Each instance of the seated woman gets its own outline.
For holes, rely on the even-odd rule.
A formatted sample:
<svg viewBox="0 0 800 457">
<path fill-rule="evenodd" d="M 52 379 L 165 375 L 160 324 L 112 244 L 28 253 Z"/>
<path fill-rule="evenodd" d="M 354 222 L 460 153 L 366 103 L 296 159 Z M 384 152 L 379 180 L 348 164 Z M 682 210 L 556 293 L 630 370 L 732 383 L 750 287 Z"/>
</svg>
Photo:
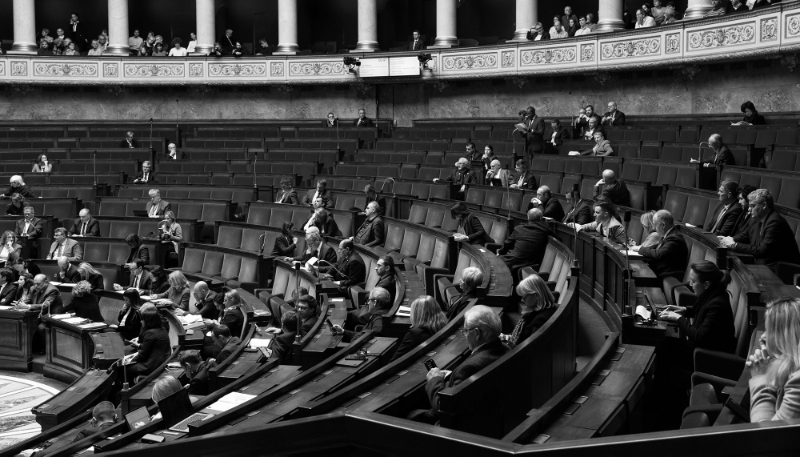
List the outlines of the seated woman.
<svg viewBox="0 0 800 457">
<path fill-rule="evenodd" d="M 12 254 L 19 256 L 21 252 L 21 245 L 17 244 L 16 234 L 12 231 L 5 231 L 0 239 L 0 266 L 5 265 Z"/>
<path fill-rule="evenodd" d="M 189 381 L 190 389 L 189 393 L 196 395 L 208 395 L 209 391 L 208 383 L 209 377 L 208 371 L 211 367 L 216 365 L 214 360 L 203 361 L 198 351 L 192 350 L 181 352 L 179 359 L 179 363 L 184 370 L 183 376 Z"/>
<path fill-rule="evenodd" d="M 32 172 L 37 173 L 48 173 L 52 172 L 52 164 L 48 162 L 47 156 L 44 154 L 40 154 L 37 158 L 35 164 L 33 165 Z"/>
<path fill-rule="evenodd" d="M 78 272 L 83 280 L 86 281 L 91 285 L 92 293 L 97 294 L 105 288 L 104 283 L 104 279 L 101 273 L 95 269 L 92 265 L 87 262 L 81 262 L 78 267 Z"/>
<path fill-rule="evenodd" d="M 640 218 L 641 224 L 643 228 L 643 233 L 648 234 L 646 238 L 641 245 L 643 247 L 652 247 L 658 245 L 662 238 L 657 232 L 654 225 L 653 218 L 655 214 L 655 210 L 651 210 L 641 215 Z"/>
<path fill-rule="evenodd" d="M 151 295 L 161 294 L 168 291 L 170 286 L 166 270 L 160 266 L 156 265 L 158 266 L 154 266 L 150 272 L 153 280 L 150 292 Z"/>
<path fill-rule="evenodd" d="M 167 56 L 167 52 L 164 49 L 164 44 L 160 42 L 156 42 L 152 54 L 153 57 L 160 57 Z"/>
<path fill-rule="evenodd" d="M 138 291 L 135 289 L 128 289 L 123 294 L 124 305 L 118 316 L 118 331 L 125 340 L 131 340 L 137 337 L 141 332 L 141 317 L 140 313 L 141 301 Z"/>
<path fill-rule="evenodd" d="M 22 273 L 19 277 L 16 282 L 17 287 L 16 294 L 16 300 L 23 300 L 31 294 L 31 290 L 34 284 L 33 281 L 33 276 L 27 273 Z"/>
<path fill-rule="evenodd" d="M 296 248 L 297 238 L 292 235 L 291 231 L 293 227 L 293 222 L 289 221 L 283 221 L 281 228 L 281 234 L 276 239 L 271 255 L 275 257 L 294 257 L 294 251 Z"/>
<path fill-rule="evenodd" d="M 733 123 L 731 125 L 765 125 L 765 120 L 764 116 L 760 115 L 751 101 L 745 101 L 741 106 L 741 112 L 745 114 L 743 120 L 739 122 Z"/>
<path fill-rule="evenodd" d="M 125 240 L 130 249 L 128 257 L 125 263 L 127 264 L 135 262 L 135 260 L 141 258 L 147 265 L 150 262 L 149 249 L 143 245 L 141 238 L 136 234 L 132 233 L 127 236 Z"/>
<path fill-rule="evenodd" d="M 452 298 L 446 309 L 446 316 L 448 321 L 452 320 L 460 314 L 465 308 L 469 300 L 477 297 L 477 289 L 482 283 L 484 279 L 484 275 L 482 271 L 475 267 L 468 267 L 463 270 L 458 286 L 461 294 Z"/>
<path fill-rule="evenodd" d="M 159 229 L 162 231 L 160 237 L 162 241 L 171 241 L 175 253 L 179 252 L 179 243 L 183 241 L 182 230 L 181 226 L 177 223 L 175 215 L 173 211 L 167 211 L 164 215 L 165 222 L 159 224 Z"/>
<path fill-rule="evenodd" d="M 13 175 L 9 180 L 9 187 L 5 191 L 3 195 L 10 198 L 13 194 L 17 193 L 26 198 L 36 198 L 36 195 L 34 195 L 30 188 L 25 184 L 21 175 Z"/>
<path fill-rule="evenodd" d="M 499 337 L 512 348 L 522 343 L 542 326 L 556 312 L 557 302 L 544 281 L 540 276 L 533 274 L 522 280 L 516 287 L 516 293 L 520 297 L 521 317 L 510 336 L 502 333 Z"/>
<path fill-rule="evenodd" d="M 15 193 L 11 197 L 11 203 L 8 204 L 6 208 L 6 215 L 20 216 L 21 218 L 24 214 L 24 208 L 28 206 L 24 198 L 21 194 Z"/>
<path fill-rule="evenodd" d="M 132 363 L 125 366 L 129 380 L 134 379 L 138 376 L 147 376 L 160 366 L 169 358 L 171 351 L 170 341 L 168 332 L 164 327 L 160 316 L 157 310 L 152 308 L 148 309 L 144 309 L 141 314 L 142 324 L 142 332 L 138 338 L 138 342 L 132 343 L 133 348 L 137 350 Z"/>
<path fill-rule="evenodd" d="M 750 419 L 752 423 L 768 421 L 788 420 L 800 418 L 800 410 L 798 406 L 800 399 L 800 298 L 782 298 L 768 304 L 765 319 L 765 331 L 762 337 L 760 349 L 755 350 L 746 363 L 750 370 L 751 377 L 749 381 L 750 397 Z"/>
<path fill-rule="evenodd" d="M 450 209 L 451 217 L 458 220 L 458 227 L 454 239 L 460 242 L 467 242 L 471 244 L 479 244 L 492 243 L 493 241 L 487 234 L 480 221 L 475 216 L 471 214 L 468 207 L 462 202 L 458 202 Z"/>
<path fill-rule="evenodd" d="M 447 318 L 433 297 L 426 295 L 414 300 L 411 305 L 410 316 L 411 327 L 404 337 L 392 360 L 398 359 L 424 342 L 444 327 L 448 322 Z"/>
<path fill-rule="evenodd" d="M 174 56 L 185 57 L 187 54 L 187 49 L 182 46 L 182 42 L 181 38 L 177 37 L 172 41 L 173 47 L 169 52 L 169 56 Z"/>
<path fill-rule="evenodd" d="M 17 288 L 18 286 L 15 281 L 13 273 L 9 268 L 0 268 L 0 306 L 13 306 L 13 302 L 17 300 Z"/>
<path fill-rule="evenodd" d="M 165 298 L 171 301 L 175 308 L 179 308 L 185 312 L 189 312 L 189 304 L 190 290 L 187 279 L 182 272 L 176 271 L 170 273 L 168 278 L 169 288 L 166 292 L 153 295 L 152 299 L 163 299 Z"/>
<path fill-rule="evenodd" d="M 100 312 L 98 297 L 92 293 L 92 286 L 87 280 L 82 280 L 75 285 L 72 292 L 72 301 L 63 308 L 65 313 L 73 312 L 79 317 L 92 320 L 94 322 L 104 322 L 104 319 Z"/>
</svg>

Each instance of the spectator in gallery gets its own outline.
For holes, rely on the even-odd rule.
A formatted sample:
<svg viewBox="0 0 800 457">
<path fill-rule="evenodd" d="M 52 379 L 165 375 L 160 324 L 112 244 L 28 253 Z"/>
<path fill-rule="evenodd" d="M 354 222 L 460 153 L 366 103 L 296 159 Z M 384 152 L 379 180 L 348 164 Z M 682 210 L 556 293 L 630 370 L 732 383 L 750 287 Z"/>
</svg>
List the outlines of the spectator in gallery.
<svg viewBox="0 0 800 457">
<path fill-rule="evenodd" d="M 155 35 L 155 44 L 161 43 L 163 44 L 164 42 L 163 37 L 160 35 Z"/>
<path fill-rule="evenodd" d="M 653 0 L 653 6 L 650 11 L 652 16 L 656 22 L 657 25 L 662 25 L 666 17 L 666 9 L 663 5 L 661 0 Z"/>
<path fill-rule="evenodd" d="M 665 13 L 664 11 L 665 18 L 662 24 L 663 25 L 673 24 L 678 22 L 677 15 L 674 3 L 670 1 L 666 3 L 665 9 Z"/>
<path fill-rule="evenodd" d="M 579 20 L 579 26 L 577 31 L 575 32 L 573 36 L 580 36 L 591 33 L 592 31 L 587 22 L 585 17 L 580 17 Z"/>
<path fill-rule="evenodd" d="M 173 46 L 170 50 L 168 55 L 171 56 L 184 57 L 188 54 L 186 48 L 182 47 L 182 42 L 181 38 L 177 37 L 173 41 Z"/>
<path fill-rule="evenodd" d="M 210 55 L 216 57 L 221 57 L 225 54 L 219 42 L 215 42 L 214 46 L 211 51 Z"/>
<path fill-rule="evenodd" d="M 760 115 L 751 101 L 745 101 L 741 106 L 741 112 L 745 114 L 743 120 L 736 123 L 732 123 L 732 125 L 765 125 L 765 120 L 764 116 Z"/>
<path fill-rule="evenodd" d="M 107 51 L 108 45 L 108 37 L 106 34 L 102 33 L 98 36 L 98 48 L 102 50 L 103 54 Z"/>
<path fill-rule="evenodd" d="M 541 22 L 537 22 L 533 27 L 531 27 L 527 34 L 527 39 L 533 41 L 542 41 L 550 39 L 550 35 L 544 31 L 544 28 Z"/>
<path fill-rule="evenodd" d="M 233 32 L 231 29 L 227 29 L 224 34 L 220 41 L 222 45 L 222 50 L 225 55 L 232 55 L 233 50 L 236 46 L 236 41 L 233 37 Z"/>
<path fill-rule="evenodd" d="M 167 56 L 167 52 L 162 48 L 164 47 L 163 43 L 158 42 L 155 44 L 155 48 L 152 54 L 153 57 L 162 57 Z"/>
<path fill-rule="evenodd" d="M 424 44 L 422 41 L 420 34 L 418 30 L 414 30 L 412 33 L 412 40 L 409 41 L 408 46 L 408 51 L 419 51 L 424 48 Z"/>
<path fill-rule="evenodd" d="M 644 28 L 654 27 L 656 24 L 654 19 L 646 14 L 642 8 L 636 10 L 636 17 L 637 19 L 635 25 L 635 29 Z"/>
<path fill-rule="evenodd" d="M 564 15 L 560 19 L 562 26 L 566 28 L 571 28 L 570 22 L 568 21 L 573 20 L 577 31 L 577 26 L 579 22 L 577 15 L 573 14 L 572 7 L 568 5 L 564 9 Z"/>
<path fill-rule="evenodd" d="M 579 22 L 575 19 L 570 18 L 568 22 L 567 27 L 567 32 L 569 37 L 574 37 L 577 32 L 580 29 Z"/>
<path fill-rule="evenodd" d="M 52 172 L 52 163 L 49 162 L 47 156 L 44 154 L 40 154 L 37 158 L 33 166 L 32 171 L 34 173 L 48 173 Z"/>
<path fill-rule="evenodd" d="M 144 41 L 140 36 L 140 32 L 138 29 L 134 29 L 133 36 L 129 37 L 128 42 L 129 47 L 133 55 L 138 55 L 142 44 Z"/>
<path fill-rule="evenodd" d="M 147 36 L 141 45 L 139 51 L 139 56 L 150 56 L 154 50 L 155 44 L 155 37 L 154 32 L 148 32 Z"/>
<path fill-rule="evenodd" d="M 47 42 L 51 43 L 54 41 L 53 37 L 49 35 L 51 31 L 47 28 L 43 28 L 41 31 L 40 37 L 40 41 L 43 40 L 47 41 Z"/>
<path fill-rule="evenodd" d="M 231 54 L 235 57 L 240 57 L 246 54 L 246 50 L 243 47 L 241 43 L 237 41 L 233 50 Z"/>
<path fill-rule="evenodd" d="M 594 32 L 597 25 L 595 21 L 594 16 L 592 13 L 587 13 L 586 15 L 587 27 L 591 30 L 589 31 Z"/>
<path fill-rule="evenodd" d="M 750 11 L 749 10 L 749 9 L 746 4 L 746 3 L 741 0 L 732 0 L 731 2 L 730 9 L 729 13 L 731 14 Z"/>
<path fill-rule="evenodd" d="M 255 50 L 255 55 L 259 55 L 264 56 L 271 55 L 271 50 L 270 50 L 268 42 L 266 38 L 261 38 L 258 45 Z"/>
<path fill-rule="evenodd" d="M 50 49 L 50 45 L 51 44 L 46 41 L 42 41 L 40 44 L 39 48 L 37 51 L 37 55 L 40 56 L 53 56 L 54 54 L 52 50 Z"/>
<path fill-rule="evenodd" d="M 722 16 L 727 14 L 727 4 L 725 0 L 711 0 L 712 9 L 707 12 L 704 16 L 704 18 Z"/>
<path fill-rule="evenodd" d="M 191 31 L 190 36 L 190 40 L 187 46 L 186 47 L 187 54 L 190 54 L 195 52 L 197 43 L 197 37 L 195 33 Z"/>
<path fill-rule="evenodd" d="M 66 37 L 66 36 L 63 29 L 62 28 L 58 28 L 56 31 L 56 35 L 52 41 L 55 41 L 56 39 L 60 39 L 63 41 Z"/>
<path fill-rule="evenodd" d="M 72 56 L 78 56 L 81 54 L 80 53 L 77 49 L 75 43 L 69 43 L 67 46 L 66 50 L 64 51 L 63 55 Z"/>
<path fill-rule="evenodd" d="M 568 37 L 568 33 L 561 24 L 559 20 L 554 20 L 555 24 L 552 28 L 550 34 L 551 39 L 559 39 Z"/>
<path fill-rule="evenodd" d="M 353 121 L 353 127 L 373 127 L 373 122 L 371 119 L 367 118 L 365 114 L 365 110 L 363 108 L 358 110 L 358 118 Z"/>
</svg>

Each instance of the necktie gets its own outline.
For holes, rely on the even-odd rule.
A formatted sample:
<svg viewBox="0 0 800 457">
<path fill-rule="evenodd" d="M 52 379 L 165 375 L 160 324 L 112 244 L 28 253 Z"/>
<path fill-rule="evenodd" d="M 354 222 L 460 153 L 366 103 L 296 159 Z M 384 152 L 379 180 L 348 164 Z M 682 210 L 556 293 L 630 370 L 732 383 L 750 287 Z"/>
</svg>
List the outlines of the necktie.
<svg viewBox="0 0 800 457">
<path fill-rule="evenodd" d="M 137 275 L 134 280 L 134 282 L 132 288 L 138 289 L 140 277 L 141 276 Z"/>
<path fill-rule="evenodd" d="M 717 230 L 717 228 L 719 224 L 727 210 L 728 206 L 724 206 L 726 207 L 723 207 L 713 227 L 712 228 L 712 232 Z"/>
<path fill-rule="evenodd" d="M 87 223 L 85 221 L 82 225 L 81 232 L 81 236 L 85 236 L 86 234 Z"/>
<path fill-rule="evenodd" d="M 148 177 L 149 173 L 145 173 L 143 177 L 143 181 L 147 182 L 148 181 Z"/>
<path fill-rule="evenodd" d="M 154 203 L 151 207 L 151 211 L 150 215 L 152 216 L 156 216 L 158 210 L 158 206 L 155 204 Z"/>
<path fill-rule="evenodd" d="M 60 244 L 57 250 L 57 254 L 56 257 L 61 257 L 63 253 L 63 244 L 64 243 Z"/>
</svg>

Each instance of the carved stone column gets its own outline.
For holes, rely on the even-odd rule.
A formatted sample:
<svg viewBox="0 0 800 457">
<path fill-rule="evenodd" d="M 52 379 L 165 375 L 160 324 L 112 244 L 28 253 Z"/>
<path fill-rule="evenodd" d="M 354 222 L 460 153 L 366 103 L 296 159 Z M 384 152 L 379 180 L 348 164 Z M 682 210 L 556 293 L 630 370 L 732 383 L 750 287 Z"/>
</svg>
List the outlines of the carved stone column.
<svg viewBox="0 0 800 457">
<path fill-rule="evenodd" d="M 516 0 L 516 29 L 512 41 L 527 41 L 527 34 L 530 29 L 538 20 L 538 0 Z"/>
<path fill-rule="evenodd" d="M 597 26 L 595 29 L 596 32 L 611 32 L 625 29 L 625 25 L 623 21 L 623 0 L 600 0 L 598 13 L 599 15 Z"/>
<path fill-rule="evenodd" d="M 14 42 L 9 54 L 29 54 L 36 55 L 38 46 L 36 39 L 37 35 L 35 25 L 35 7 L 34 0 L 13 0 L 13 16 Z"/>
<path fill-rule="evenodd" d="M 275 55 L 294 55 L 299 51 L 297 25 L 297 0 L 278 0 L 279 41 Z"/>
<path fill-rule="evenodd" d="M 129 32 L 129 23 L 128 0 L 108 0 L 108 21 L 109 43 L 107 49 L 103 54 L 120 55 L 130 55 L 130 48 L 128 44 Z"/>
<path fill-rule="evenodd" d="M 448 48 L 458 46 L 457 29 L 457 17 L 456 12 L 457 4 L 457 0 L 437 0 L 436 16 L 437 30 L 437 36 L 431 48 Z"/>
<path fill-rule="evenodd" d="M 378 34 L 377 25 L 377 0 L 358 0 L 358 41 L 356 49 L 350 52 L 373 52 L 380 49 L 377 38 Z"/>
<path fill-rule="evenodd" d="M 193 54 L 198 55 L 208 55 L 212 51 L 215 40 L 215 4 L 214 0 L 196 0 L 196 27 L 197 43 Z"/>
<path fill-rule="evenodd" d="M 712 9 L 711 0 L 688 0 L 688 6 L 684 14 L 684 19 L 693 19 L 702 18 L 706 13 Z"/>
</svg>

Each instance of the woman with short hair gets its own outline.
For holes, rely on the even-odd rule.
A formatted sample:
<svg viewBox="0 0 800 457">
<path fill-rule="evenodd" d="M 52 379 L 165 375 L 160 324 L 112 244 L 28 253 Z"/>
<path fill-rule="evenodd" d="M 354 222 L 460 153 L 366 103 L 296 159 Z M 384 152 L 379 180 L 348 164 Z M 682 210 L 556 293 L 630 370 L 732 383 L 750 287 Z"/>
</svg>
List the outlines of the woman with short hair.
<svg viewBox="0 0 800 457">
<path fill-rule="evenodd" d="M 544 280 L 535 273 L 524 278 L 516 287 L 516 292 L 520 299 L 521 317 L 510 335 L 501 334 L 500 338 L 512 348 L 523 342 L 545 324 L 556 311 L 558 304 Z"/>
<path fill-rule="evenodd" d="M 452 218 L 458 220 L 458 225 L 454 239 L 457 241 L 465 241 L 471 244 L 482 244 L 494 242 L 487 234 L 482 224 L 470 211 L 466 204 L 462 202 L 458 202 L 451 208 L 450 213 Z"/>
<path fill-rule="evenodd" d="M 170 287 L 166 292 L 152 296 L 155 299 L 161 299 L 165 298 L 171 301 L 176 308 L 179 308 L 186 312 L 189 312 L 189 304 L 190 290 L 187 279 L 181 271 L 175 271 L 169 274 L 168 280 Z"/>
<path fill-rule="evenodd" d="M 446 310 L 446 316 L 449 321 L 458 316 L 465 308 L 470 299 L 477 299 L 477 288 L 483 283 L 484 275 L 482 271 L 476 267 L 467 267 L 462 271 L 461 278 L 458 284 L 461 294 L 453 298 Z"/>
<path fill-rule="evenodd" d="M 751 101 L 745 101 L 741 106 L 741 112 L 745 114 L 745 115 L 742 121 L 731 124 L 734 125 L 765 125 L 765 120 L 764 116 L 760 115 Z"/>
<path fill-rule="evenodd" d="M 281 234 L 276 238 L 271 255 L 275 257 L 294 257 L 294 252 L 296 248 L 297 238 L 292 235 L 291 231 L 293 227 L 293 222 L 289 221 L 283 221 L 281 228 Z"/>
<path fill-rule="evenodd" d="M 392 360 L 398 359 L 414 349 L 427 340 L 443 328 L 448 322 L 447 318 L 433 297 L 428 295 L 424 295 L 414 300 L 411 305 L 410 314 L 411 327 L 404 337 Z"/>
<path fill-rule="evenodd" d="M 662 238 L 655 229 L 654 218 L 656 211 L 652 210 L 642 214 L 640 217 L 641 224 L 643 228 L 643 233 L 647 234 L 647 236 L 640 246 L 644 247 L 654 247 L 660 242 Z"/>
<path fill-rule="evenodd" d="M 82 280 L 77 283 L 73 288 L 71 302 L 64 307 L 64 313 L 74 312 L 78 318 L 79 317 L 92 320 L 94 322 L 104 322 L 104 318 L 100 312 L 98 297 L 92 293 L 92 286 L 88 281 Z"/>
<path fill-rule="evenodd" d="M 135 289 L 127 289 L 123 294 L 123 300 L 124 304 L 118 315 L 118 331 L 125 340 L 131 340 L 137 337 L 141 332 L 141 317 L 140 313 L 141 301 L 138 291 Z"/>
<path fill-rule="evenodd" d="M 20 255 L 21 251 L 21 245 L 18 244 L 16 234 L 12 231 L 5 231 L 0 239 L 0 264 L 5 265 L 12 254 Z"/>
</svg>

